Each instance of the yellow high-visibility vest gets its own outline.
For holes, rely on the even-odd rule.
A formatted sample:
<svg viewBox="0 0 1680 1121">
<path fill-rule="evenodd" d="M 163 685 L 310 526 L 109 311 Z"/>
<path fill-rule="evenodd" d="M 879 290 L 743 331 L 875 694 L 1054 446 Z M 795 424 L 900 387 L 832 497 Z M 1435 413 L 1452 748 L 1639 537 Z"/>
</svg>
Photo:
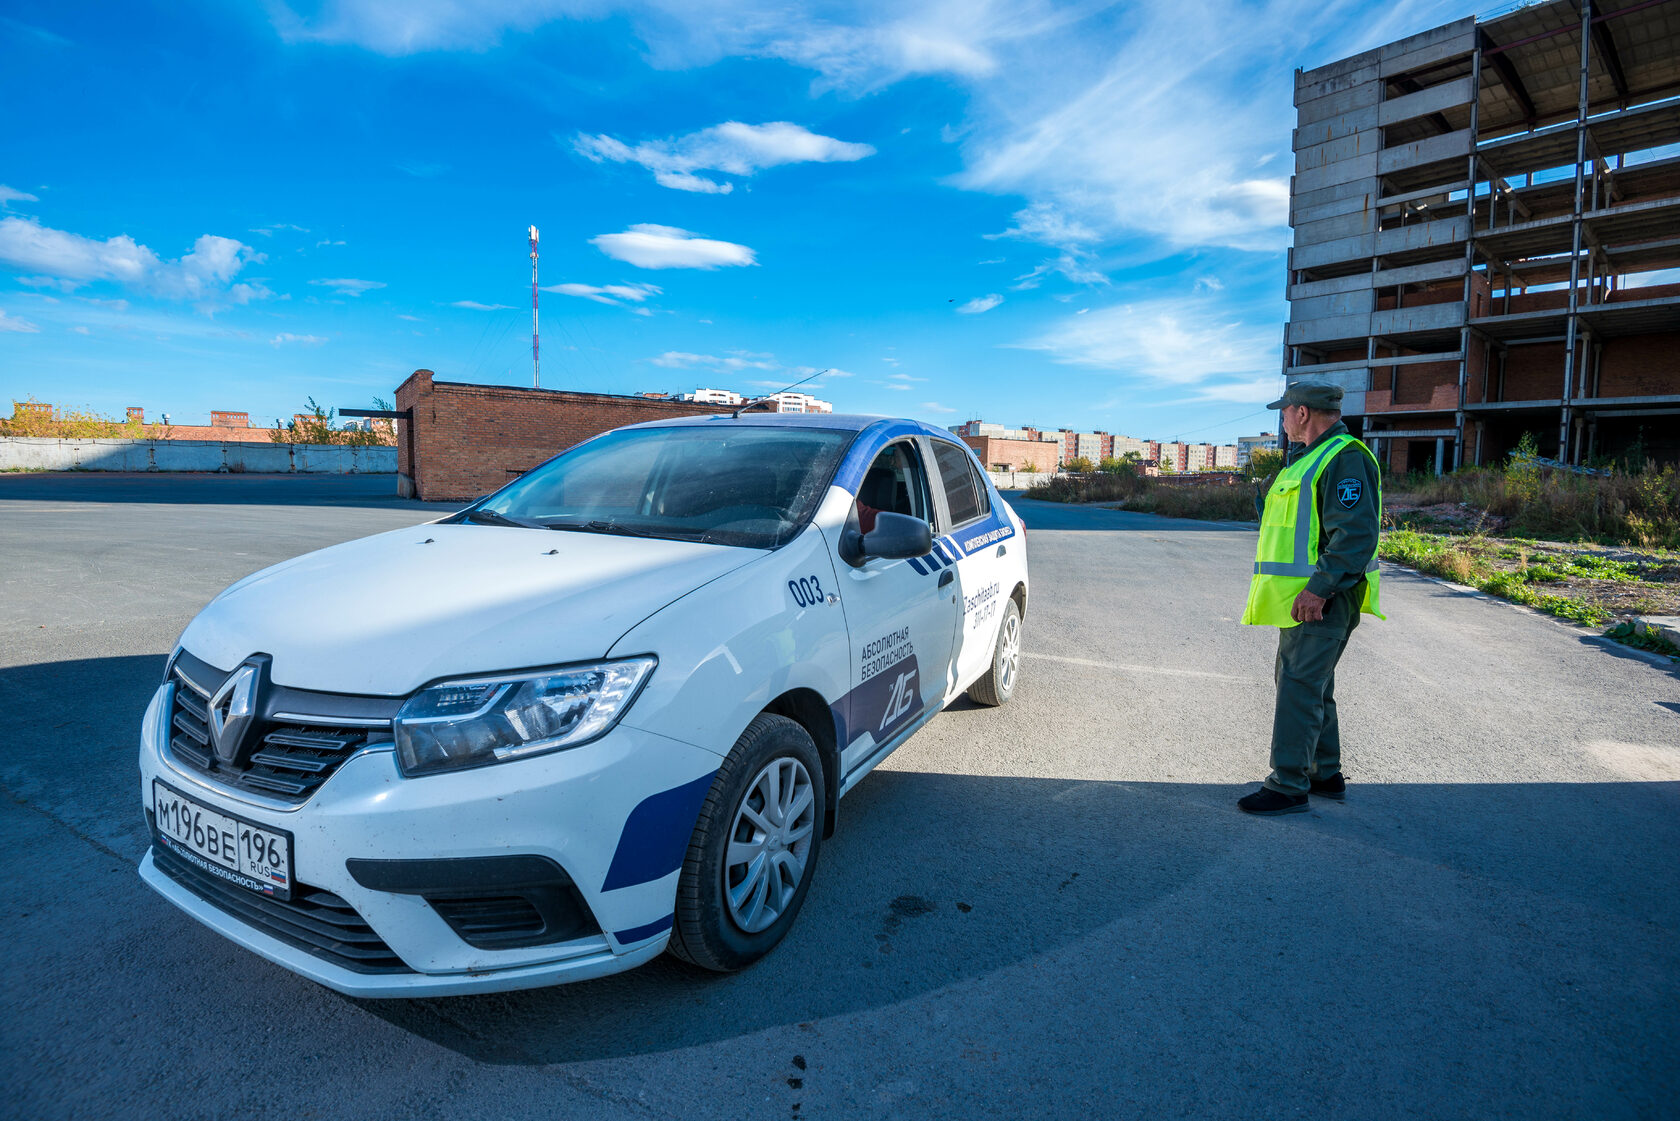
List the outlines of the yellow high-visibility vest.
<svg viewBox="0 0 1680 1121">
<path fill-rule="evenodd" d="M 1295 597 L 1305 589 L 1317 566 L 1321 528 L 1316 499 L 1316 486 L 1319 473 L 1349 445 L 1356 446 L 1376 464 L 1374 454 L 1360 441 L 1344 432 L 1280 472 L 1266 496 L 1252 581 L 1241 623 L 1289 628 L 1298 625 L 1290 616 Z M 1380 618 L 1378 562 L 1375 549 L 1365 569 L 1366 587 L 1360 611 Z M 1382 503 L 1380 469 L 1378 475 L 1377 512 L 1380 525 Z"/>
</svg>

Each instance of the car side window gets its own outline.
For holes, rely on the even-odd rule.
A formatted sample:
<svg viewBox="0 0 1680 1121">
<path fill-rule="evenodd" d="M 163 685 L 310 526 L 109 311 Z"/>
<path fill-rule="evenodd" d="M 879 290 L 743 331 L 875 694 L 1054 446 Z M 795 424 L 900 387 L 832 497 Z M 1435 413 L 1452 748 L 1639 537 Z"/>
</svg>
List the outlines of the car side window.
<svg viewBox="0 0 1680 1121">
<path fill-rule="evenodd" d="M 866 473 L 857 495 L 855 504 L 861 533 L 873 532 L 876 514 L 888 512 L 907 515 L 931 522 L 929 492 L 919 456 L 911 442 L 900 441 L 885 448 L 878 454 Z"/>
<path fill-rule="evenodd" d="M 944 487 L 953 528 L 972 521 L 990 512 L 989 494 L 977 474 L 972 456 L 954 444 L 940 440 L 934 442 L 934 453 Z"/>
</svg>

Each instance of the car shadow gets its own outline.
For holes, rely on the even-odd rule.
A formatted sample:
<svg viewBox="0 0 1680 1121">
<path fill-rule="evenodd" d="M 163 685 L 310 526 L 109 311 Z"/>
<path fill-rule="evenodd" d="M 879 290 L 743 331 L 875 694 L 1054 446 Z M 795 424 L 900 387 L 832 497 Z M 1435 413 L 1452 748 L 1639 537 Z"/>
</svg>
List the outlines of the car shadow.
<svg viewBox="0 0 1680 1121">
<path fill-rule="evenodd" d="M 1248 787 L 1175 783 L 1071 781 L 888 771 L 875 773 L 842 805 L 840 832 L 825 846 L 811 893 L 789 938 L 768 957 L 737 975 L 710 974 L 665 957 L 627 974 L 546 990 L 410 1001 L 351 1001 L 373 1015 L 477 1062 L 539 1065 L 661 1052 L 890 1005 L 1051 954 L 1116 924 L 1149 925 L 1156 910 L 1199 912 L 1211 931 L 1246 925 L 1265 912 L 1284 922 L 1285 901 L 1365 915 L 1385 892 L 1387 868 L 1419 865 L 1499 881 L 1518 892 L 1585 901 L 1632 916 L 1673 913 L 1680 882 L 1680 782 L 1450 785 L 1355 784 L 1347 804 L 1312 803 L 1312 813 L 1276 820 L 1249 818 L 1232 804 Z M 1334 881 L 1232 883 L 1226 865 L 1235 850 L 1271 853 L 1281 869 L 1298 861 L 1304 833 L 1360 855 L 1359 862 L 1341 861 Z M 1242 992 L 1255 982 L 1253 948 L 1245 936 L 1212 935 L 1193 949 L 1201 982 Z"/>
</svg>

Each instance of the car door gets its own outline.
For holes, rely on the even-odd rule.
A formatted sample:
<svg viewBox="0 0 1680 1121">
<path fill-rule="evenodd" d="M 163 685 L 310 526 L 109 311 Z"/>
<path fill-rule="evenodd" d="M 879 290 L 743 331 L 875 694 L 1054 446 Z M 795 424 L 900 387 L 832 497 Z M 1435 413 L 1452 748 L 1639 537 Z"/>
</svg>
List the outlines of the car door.
<svg viewBox="0 0 1680 1121">
<path fill-rule="evenodd" d="M 953 593 L 954 576 L 943 580 L 926 563 L 876 557 L 854 565 L 839 559 L 836 564 L 851 646 L 851 688 L 843 708 L 846 727 L 841 770 L 848 776 L 874 764 L 899 737 L 942 704 L 950 671 L 958 608 Z M 878 512 L 906 514 L 933 523 L 934 507 L 927 466 L 914 438 L 890 442 L 875 457 L 859 485 L 850 519 L 858 532 L 868 533 Z"/>
<path fill-rule="evenodd" d="M 998 527 L 1009 525 L 1004 513 L 993 508 L 990 490 L 979 475 L 977 462 L 967 448 L 941 439 L 930 440 L 947 522 L 940 540 L 947 556 L 955 557 L 957 604 L 955 623 L 952 689 L 965 688 L 990 666 L 1003 601 L 1009 592 L 1003 585 L 1003 561 L 1009 542 L 998 540 Z"/>
</svg>

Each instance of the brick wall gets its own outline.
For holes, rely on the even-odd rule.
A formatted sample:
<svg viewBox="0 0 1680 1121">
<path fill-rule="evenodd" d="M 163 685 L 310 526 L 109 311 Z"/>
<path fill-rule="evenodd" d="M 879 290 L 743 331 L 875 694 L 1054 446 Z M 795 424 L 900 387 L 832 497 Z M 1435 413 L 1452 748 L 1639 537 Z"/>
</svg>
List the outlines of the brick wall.
<svg viewBox="0 0 1680 1121">
<path fill-rule="evenodd" d="M 1646 396 L 1680 393 L 1680 336 L 1669 334 L 1613 338 L 1605 341 L 1598 373 L 1598 395 L 1603 397 Z"/>
<path fill-rule="evenodd" d="M 271 442 L 273 429 L 256 427 L 162 425 L 154 423 L 146 426 L 145 438 L 163 440 L 266 443 Z"/>
<path fill-rule="evenodd" d="M 1056 472 L 1059 446 L 1057 442 L 1014 440 L 983 436 L 962 436 L 963 442 L 973 449 L 982 463 L 989 469 L 1004 464 L 1011 470 L 1021 470 L 1030 463 L 1037 471 L 1051 473 Z"/>
<path fill-rule="evenodd" d="M 395 392 L 396 409 L 412 411 L 412 419 L 398 445 L 399 490 L 428 501 L 465 501 L 497 489 L 523 471 L 588 438 L 617 427 L 676 416 L 712 414 L 721 410 L 717 405 L 646 398 L 435 381 L 432 370 L 416 370 Z"/>
</svg>

